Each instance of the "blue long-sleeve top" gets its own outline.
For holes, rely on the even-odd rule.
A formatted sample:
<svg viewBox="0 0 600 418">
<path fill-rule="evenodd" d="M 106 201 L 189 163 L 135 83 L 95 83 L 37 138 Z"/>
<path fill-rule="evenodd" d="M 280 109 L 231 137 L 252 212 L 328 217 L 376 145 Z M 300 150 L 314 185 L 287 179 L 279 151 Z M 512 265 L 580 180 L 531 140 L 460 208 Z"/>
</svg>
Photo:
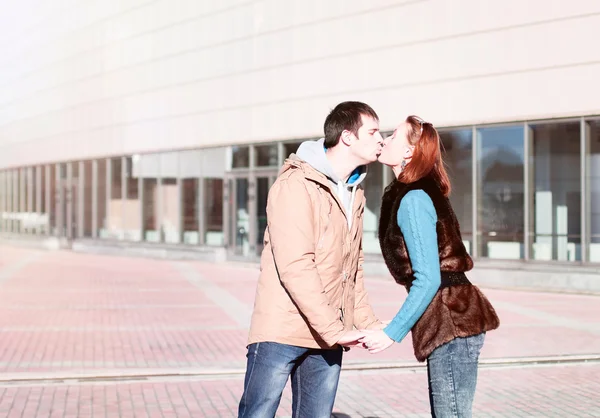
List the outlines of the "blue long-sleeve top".
<svg viewBox="0 0 600 418">
<path fill-rule="evenodd" d="M 399 311 L 390 323 L 384 329 L 384 333 L 397 342 L 402 341 L 430 304 L 441 284 L 441 276 L 436 228 L 437 218 L 436 210 L 430 197 L 422 190 L 412 190 L 405 195 L 400 204 L 397 215 L 397 221 L 404 238 L 414 274 L 414 280 L 407 297 Z"/>
</svg>

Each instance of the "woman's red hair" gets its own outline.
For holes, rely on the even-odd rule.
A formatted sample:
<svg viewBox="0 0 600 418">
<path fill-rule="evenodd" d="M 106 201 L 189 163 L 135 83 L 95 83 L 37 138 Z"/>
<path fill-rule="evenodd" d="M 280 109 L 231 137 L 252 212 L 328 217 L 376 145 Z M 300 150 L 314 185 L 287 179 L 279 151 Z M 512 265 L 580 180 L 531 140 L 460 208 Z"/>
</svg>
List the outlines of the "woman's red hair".
<svg viewBox="0 0 600 418">
<path fill-rule="evenodd" d="M 431 175 L 437 182 L 442 192 L 446 197 L 450 195 L 451 187 L 450 181 L 442 160 L 441 147 L 441 141 L 438 133 L 431 123 L 425 122 L 417 116 L 412 115 L 406 118 L 408 142 L 415 146 L 412 157 L 409 164 L 407 164 L 398 178 L 400 182 L 408 184 L 419 180 L 426 176 Z"/>
</svg>

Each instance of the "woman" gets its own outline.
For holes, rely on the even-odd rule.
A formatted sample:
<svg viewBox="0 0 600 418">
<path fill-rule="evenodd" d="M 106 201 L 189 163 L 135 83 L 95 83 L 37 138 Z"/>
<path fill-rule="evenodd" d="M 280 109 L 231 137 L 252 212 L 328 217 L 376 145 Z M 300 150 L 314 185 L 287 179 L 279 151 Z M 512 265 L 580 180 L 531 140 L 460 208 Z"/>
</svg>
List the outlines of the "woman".
<svg viewBox="0 0 600 418">
<path fill-rule="evenodd" d="M 361 341 L 373 354 L 401 341 L 411 329 L 415 355 L 419 361 L 427 360 L 431 411 L 433 417 L 470 417 L 476 385 L 479 354 L 484 341 L 485 332 L 499 327 L 499 320 L 492 306 L 479 289 L 471 284 L 464 273 L 474 266 L 463 244 L 457 219 L 448 199 L 451 186 L 442 160 L 440 139 L 435 127 L 415 116 L 409 116 L 385 141 L 379 161 L 392 168 L 397 178 L 385 190 L 382 202 L 379 232 L 379 238 L 385 262 L 396 282 L 406 287 L 409 293 L 399 312 L 382 331 L 368 331 Z"/>
</svg>

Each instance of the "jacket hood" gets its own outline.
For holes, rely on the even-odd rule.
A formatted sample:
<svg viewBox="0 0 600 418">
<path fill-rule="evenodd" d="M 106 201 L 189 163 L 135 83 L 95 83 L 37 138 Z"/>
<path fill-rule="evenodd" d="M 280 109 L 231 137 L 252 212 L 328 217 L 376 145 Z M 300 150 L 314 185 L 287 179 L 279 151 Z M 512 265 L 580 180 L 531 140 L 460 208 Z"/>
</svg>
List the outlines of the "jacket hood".
<svg viewBox="0 0 600 418">
<path fill-rule="evenodd" d="M 324 145 L 324 137 L 318 140 L 304 141 L 299 147 L 296 153 L 297 157 L 306 162 L 316 170 L 325 175 L 330 181 L 336 185 L 342 181 L 335 173 L 326 155 L 326 151 Z M 346 187 L 355 187 L 362 183 L 367 173 L 367 167 L 363 165 L 356 168 L 345 182 L 343 182 Z"/>
</svg>

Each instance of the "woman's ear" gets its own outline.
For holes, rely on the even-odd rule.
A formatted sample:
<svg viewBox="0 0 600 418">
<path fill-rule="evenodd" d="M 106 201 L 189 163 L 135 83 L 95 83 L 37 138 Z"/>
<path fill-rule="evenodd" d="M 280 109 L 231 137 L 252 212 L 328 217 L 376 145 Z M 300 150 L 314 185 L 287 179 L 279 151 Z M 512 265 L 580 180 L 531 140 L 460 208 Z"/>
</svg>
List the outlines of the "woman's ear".
<svg viewBox="0 0 600 418">
<path fill-rule="evenodd" d="M 408 145 L 406 149 L 405 156 L 404 154 L 404 159 L 406 159 L 408 160 L 412 158 L 415 147 L 414 145 Z"/>
</svg>

